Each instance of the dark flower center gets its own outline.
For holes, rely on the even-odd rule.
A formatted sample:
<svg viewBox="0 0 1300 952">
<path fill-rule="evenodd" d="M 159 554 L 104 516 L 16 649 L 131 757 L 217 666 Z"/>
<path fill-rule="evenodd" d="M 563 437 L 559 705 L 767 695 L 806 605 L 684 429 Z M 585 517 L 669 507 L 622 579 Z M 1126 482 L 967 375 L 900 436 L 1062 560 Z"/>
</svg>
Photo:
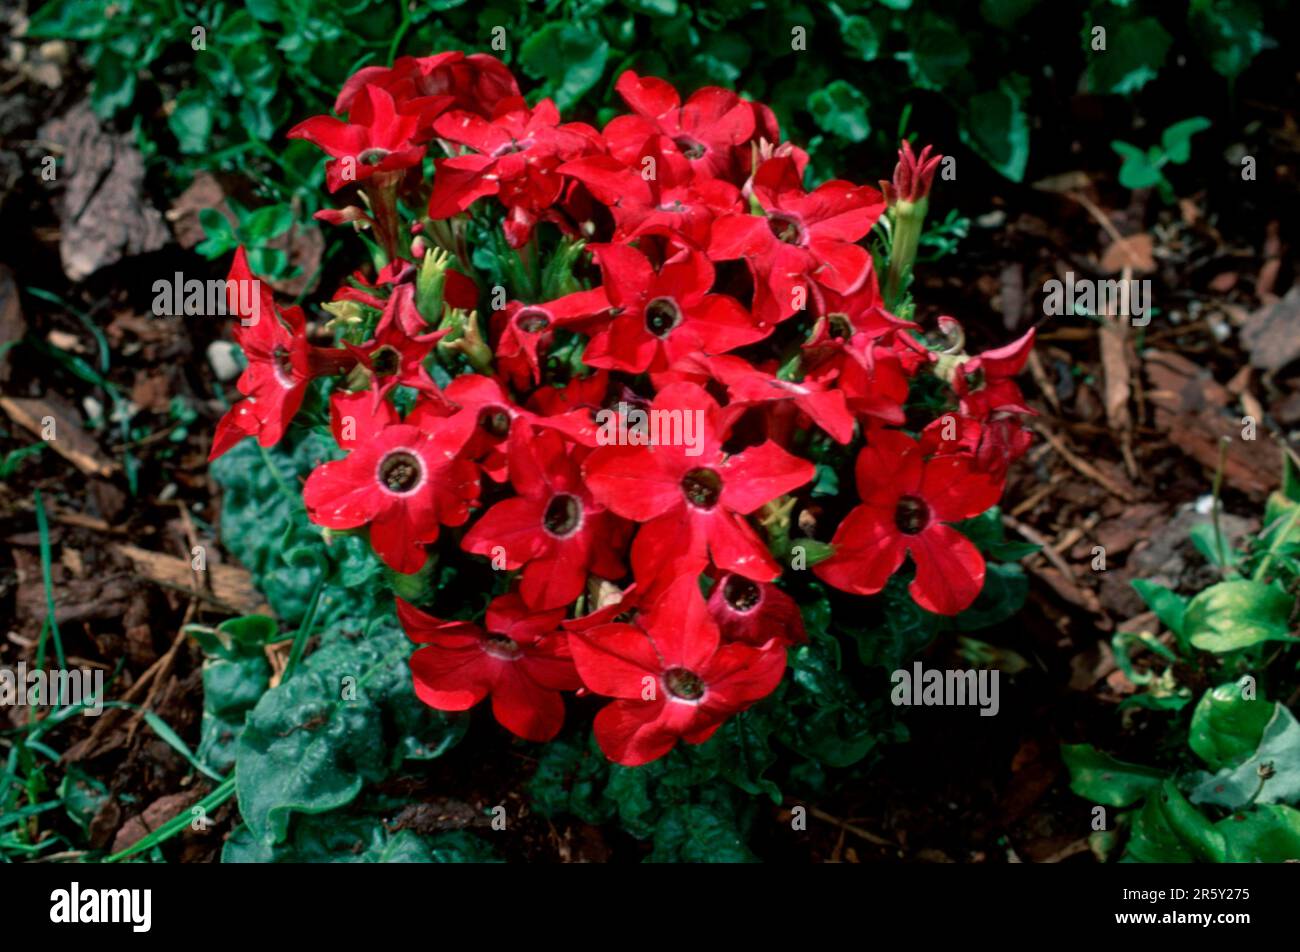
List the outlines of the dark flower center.
<svg viewBox="0 0 1300 952">
<path fill-rule="evenodd" d="M 578 527 L 581 521 L 583 511 L 581 502 L 575 495 L 561 493 L 552 497 L 545 510 L 543 517 L 543 525 L 547 532 L 561 538 L 571 535 Z"/>
<path fill-rule="evenodd" d="M 681 321 L 682 316 L 679 308 L 674 299 L 666 297 L 660 297 L 650 301 L 645 310 L 645 323 L 648 330 L 653 334 L 662 338 L 667 336 Z"/>
<path fill-rule="evenodd" d="M 852 337 L 854 332 L 852 325 L 847 315 L 843 313 L 831 313 L 828 318 L 830 337 L 834 339 L 848 339 Z"/>
<path fill-rule="evenodd" d="M 370 357 L 373 373 L 378 376 L 391 376 L 397 373 L 400 367 L 400 355 L 396 349 L 388 345 L 384 345 L 375 351 Z"/>
<path fill-rule="evenodd" d="M 930 509 L 924 500 L 914 496 L 903 496 L 898 503 L 895 514 L 895 523 L 899 531 L 907 535 L 915 535 L 922 531 L 930 521 Z"/>
<path fill-rule="evenodd" d="M 527 333 L 538 333 L 549 328 L 550 320 L 545 311 L 535 308 L 523 308 L 516 316 L 515 321 L 518 328 Z"/>
<path fill-rule="evenodd" d="M 397 451 L 386 456 L 380 466 L 380 478 L 390 490 L 401 493 L 410 491 L 419 483 L 422 473 L 422 467 L 419 459 L 412 453 L 405 451 Z"/>
<path fill-rule="evenodd" d="M 663 677 L 664 686 L 671 695 L 682 700 L 695 701 L 703 696 L 705 686 L 702 680 L 695 674 L 687 669 L 678 667 L 666 671 Z"/>
<path fill-rule="evenodd" d="M 740 613 L 746 613 L 754 609 L 761 600 L 761 591 L 756 583 L 742 576 L 730 575 L 723 584 L 723 598 L 730 607 Z"/>
<path fill-rule="evenodd" d="M 702 509 L 711 509 L 717 504 L 722 487 L 721 477 L 712 469 L 704 468 L 697 468 L 686 473 L 681 482 L 682 489 L 688 501 L 693 505 Z"/>
<path fill-rule="evenodd" d="M 768 225 L 771 232 L 780 242 L 797 245 L 801 243 L 802 233 L 802 227 L 795 219 L 778 213 L 770 215 L 768 219 Z"/>
<path fill-rule="evenodd" d="M 970 373 L 965 373 L 964 376 L 966 383 L 970 392 L 975 392 L 981 390 L 985 386 L 986 378 L 982 369 L 978 369 Z"/>
<path fill-rule="evenodd" d="M 478 425 L 494 437 L 503 438 L 508 435 L 510 428 L 510 416 L 504 408 L 497 406 L 489 406 L 482 409 L 479 414 Z"/>
<path fill-rule="evenodd" d="M 512 639 L 500 634 L 491 633 L 486 635 L 485 639 L 487 652 L 499 658 L 514 660 L 521 652 L 519 645 Z"/>
<path fill-rule="evenodd" d="M 681 153 L 689 159 L 694 160 L 702 158 L 705 154 L 707 149 L 703 143 L 685 136 L 674 139 L 674 143 Z"/>
<path fill-rule="evenodd" d="M 389 154 L 389 150 L 383 148 L 376 147 L 365 150 L 358 154 L 357 158 L 362 163 L 369 166 L 376 166 L 382 163 Z"/>
</svg>

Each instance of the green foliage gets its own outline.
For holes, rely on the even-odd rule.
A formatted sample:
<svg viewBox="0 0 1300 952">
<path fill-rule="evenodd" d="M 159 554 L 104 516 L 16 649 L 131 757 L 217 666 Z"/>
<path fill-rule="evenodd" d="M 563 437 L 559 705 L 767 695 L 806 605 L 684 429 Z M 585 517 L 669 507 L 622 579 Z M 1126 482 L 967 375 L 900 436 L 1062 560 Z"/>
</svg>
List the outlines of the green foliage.
<svg viewBox="0 0 1300 952">
<path fill-rule="evenodd" d="M 1134 145 L 1121 141 L 1112 141 L 1112 147 L 1124 160 L 1119 173 L 1120 183 L 1130 189 L 1157 187 L 1166 201 L 1172 201 L 1174 197 L 1173 188 L 1162 170 L 1169 164 L 1185 164 L 1190 157 L 1190 137 L 1210 127 L 1210 121 L 1203 117 L 1195 117 L 1178 122 L 1167 128 L 1162 135 L 1160 144 L 1151 146 L 1145 151 Z"/>
<path fill-rule="evenodd" d="M 1300 725 L 1285 706 L 1254 698 L 1251 680 L 1217 686 L 1203 695 L 1192 715 L 1188 740 L 1190 751 L 1216 773 L 1189 768 L 1172 773 L 1120 761 L 1086 744 L 1064 746 L 1061 754 L 1071 774 L 1071 790 L 1095 803 L 1114 809 L 1134 808 L 1117 819 L 1129 827 L 1124 862 L 1240 862 L 1300 860 L 1300 812 L 1285 804 L 1300 803 Z"/>
<path fill-rule="evenodd" d="M 1260 53 L 1274 46 L 1261 8 L 1248 0 L 1194 0 L 1188 12 L 1149 0 L 1118 4 L 1102 0 L 1063 6 L 1031 0 L 1006 0 L 812 4 L 742 0 L 694 5 L 671 0 L 557 0 L 543 4 L 516 0 L 485 6 L 456 2 L 396 4 L 383 0 L 220 0 L 200 5 L 164 0 L 120 0 L 107 16 L 98 0 L 68 0 L 42 6 L 31 17 L 30 36 L 76 40 L 95 75 L 91 102 L 105 118 L 127 112 L 155 118 L 137 125 L 144 153 L 181 184 L 201 169 L 237 172 L 258 185 L 258 203 L 305 226 L 322 202 L 320 154 L 308 143 L 283 139 L 290 124 L 308 115 L 328 113 L 343 79 L 362 66 L 451 49 L 492 52 L 514 69 L 535 99 L 548 96 L 583 119 L 604 123 L 621 106 L 612 82 L 625 67 L 668 77 L 685 92 L 704 85 L 728 85 L 772 105 L 789 137 L 810 147 L 816 176 L 862 166 L 856 147 L 869 142 L 882 158 L 891 155 L 908 110 L 956 117 L 962 140 L 1000 173 L 1017 182 L 1025 176 L 1031 146 L 1028 79 L 1045 69 L 1083 72 L 1086 84 L 1098 92 L 1125 96 L 1163 79 L 1176 55 L 1234 81 Z M 268 247 L 244 209 L 233 225 L 218 215 L 204 216 L 205 254 L 218 258 L 231 241 L 244 240 L 266 256 L 253 269 L 273 277 L 286 277 L 283 252 Z M 1126 157 L 1127 178 L 1156 184 L 1164 155 L 1137 151 Z M 1092 30 L 1099 25 L 1108 31 L 1105 52 L 1092 50 Z"/>
<path fill-rule="evenodd" d="M 317 529 L 308 524 L 298 496 L 288 489 L 325 457 L 333 442 L 300 427 L 280 446 L 264 454 L 251 439 L 242 442 L 211 467 L 223 491 L 222 542 L 247 566 L 281 622 L 299 628 L 283 636 L 304 643 L 318 635 L 321 644 L 269 691 L 270 667 L 263 648 L 279 638 L 274 620 L 257 616 L 229 620 L 215 630 L 193 632 L 208 657 L 204 667 L 205 705 L 200 753 L 221 769 L 233 762 L 243 828 L 225 849 L 227 861 L 304 861 L 347 843 L 345 859 L 368 861 L 435 861 L 482 860 L 481 854 L 463 846 L 427 843 L 412 835 L 389 836 L 350 814 L 366 788 L 411 764 L 441 756 L 465 735 L 467 717 L 436 712 L 415 699 L 406 662 L 412 648 L 392 614 L 392 599 L 384 570 L 362 537 L 338 537 L 325 546 Z M 325 813 L 331 820 L 299 832 L 300 818 Z M 340 823 L 337 836 L 325 828 Z"/>
<path fill-rule="evenodd" d="M 369 817 L 305 816 L 296 826 L 291 840 L 279 848 L 258 841 L 248 826 L 241 826 L 226 840 L 221 859 L 226 863 L 460 863 L 499 862 L 491 848 L 481 839 L 465 831 L 452 831 L 426 837 L 405 829 L 390 833 L 381 820 Z"/>
</svg>

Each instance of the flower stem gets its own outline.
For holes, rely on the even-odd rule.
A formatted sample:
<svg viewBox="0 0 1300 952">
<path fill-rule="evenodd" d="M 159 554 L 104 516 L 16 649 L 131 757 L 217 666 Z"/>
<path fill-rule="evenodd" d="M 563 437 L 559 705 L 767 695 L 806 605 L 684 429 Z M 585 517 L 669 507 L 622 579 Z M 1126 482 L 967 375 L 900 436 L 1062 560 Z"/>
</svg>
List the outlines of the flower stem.
<svg viewBox="0 0 1300 952">
<path fill-rule="evenodd" d="M 895 205 L 889 266 L 884 293 L 886 307 L 892 312 L 896 310 L 907 288 L 918 248 L 929 198 L 922 198 L 915 202 L 898 200 Z"/>
</svg>

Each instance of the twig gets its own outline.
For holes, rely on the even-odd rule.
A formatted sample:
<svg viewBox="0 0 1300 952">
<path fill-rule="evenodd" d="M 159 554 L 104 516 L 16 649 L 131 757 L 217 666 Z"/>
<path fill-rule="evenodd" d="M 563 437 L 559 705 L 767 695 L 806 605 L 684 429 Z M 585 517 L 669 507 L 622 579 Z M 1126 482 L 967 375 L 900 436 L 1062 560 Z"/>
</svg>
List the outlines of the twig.
<svg viewBox="0 0 1300 952">
<path fill-rule="evenodd" d="M 1044 427 L 1034 427 L 1035 432 L 1039 433 L 1068 464 L 1082 474 L 1096 482 L 1112 494 L 1129 502 L 1135 501 L 1134 494 L 1115 483 L 1085 460 L 1079 457 L 1066 447 L 1060 438 Z"/>
<path fill-rule="evenodd" d="M 825 822 L 830 823 L 866 841 L 878 846 L 896 850 L 901 849 L 900 844 L 877 835 L 848 822 L 840 819 L 815 807 L 808 807 L 810 815 Z"/>
</svg>

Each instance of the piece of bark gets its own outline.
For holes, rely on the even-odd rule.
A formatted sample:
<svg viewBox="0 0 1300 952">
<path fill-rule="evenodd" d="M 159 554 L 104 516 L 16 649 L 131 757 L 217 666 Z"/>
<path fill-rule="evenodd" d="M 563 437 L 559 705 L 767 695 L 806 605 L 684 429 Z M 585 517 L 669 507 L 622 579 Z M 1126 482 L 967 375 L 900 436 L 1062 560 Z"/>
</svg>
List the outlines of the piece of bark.
<svg viewBox="0 0 1300 952">
<path fill-rule="evenodd" d="M 131 818 L 118 830 L 113 842 L 111 852 L 115 853 L 127 849 L 201 799 L 203 793 L 199 788 L 191 791 L 166 795 L 152 802 L 142 813 Z"/>
<path fill-rule="evenodd" d="M 1251 365 L 1269 372 L 1276 372 L 1300 358 L 1300 284 L 1291 288 L 1284 297 L 1251 313 L 1240 331 L 1241 342 L 1249 353 Z"/>
<path fill-rule="evenodd" d="M 157 251 L 167 243 L 169 236 L 163 217 L 149 202 L 144 193 L 145 164 L 130 133 L 116 134 L 104 129 L 87 101 L 81 102 L 63 116 L 45 123 L 38 132 L 39 139 L 58 147 L 65 159 L 58 175 L 67 184 L 58 206 L 61 225 L 60 254 L 64 271 L 72 281 L 79 281 L 127 256 Z"/>
<path fill-rule="evenodd" d="M 188 560 L 126 544 L 116 544 L 113 549 L 131 561 L 140 575 L 163 586 L 191 593 L 240 614 L 271 613 L 265 601 L 255 588 L 250 573 L 240 566 L 209 562 L 205 572 L 211 587 L 209 592 L 196 585 L 196 574 Z"/>
<path fill-rule="evenodd" d="M 120 469 L 117 463 L 102 456 L 97 442 L 83 430 L 75 412 L 58 398 L 26 398 L 0 397 L 0 407 L 14 423 L 42 438 L 45 418 L 52 418 L 55 426 L 54 438 L 48 440 L 49 447 L 65 458 L 86 475 L 105 478 L 110 477 Z"/>
<path fill-rule="evenodd" d="M 1167 432 L 1169 442 L 1213 472 L 1218 466 L 1220 441 L 1226 440 L 1227 450 L 1223 474 L 1228 483 L 1243 491 L 1258 495 L 1266 494 L 1278 484 L 1279 470 L 1276 455 L 1266 449 L 1264 434 L 1259 431 L 1254 441 L 1242 439 L 1243 427 L 1240 415 L 1229 409 L 1233 401 L 1231 393 L 1214 379 L 1208 371 L 1181 355 L 1167 351 L 1151 351 L 1145 358 L 1145 370 L 1151 386 L 1147 396 L 1155 411 L 1155 426 Z"/>
<path fill-rule="evenodd" d="M 11 345 L 22 339 L 26 331 L 26 324 L 21 308 L 18 289 L 11 270 L 5 264 L 0 264 L 0 383 L 5 383 L 9 380 L 11 371 L 10 358 Z"/>
</svg>

